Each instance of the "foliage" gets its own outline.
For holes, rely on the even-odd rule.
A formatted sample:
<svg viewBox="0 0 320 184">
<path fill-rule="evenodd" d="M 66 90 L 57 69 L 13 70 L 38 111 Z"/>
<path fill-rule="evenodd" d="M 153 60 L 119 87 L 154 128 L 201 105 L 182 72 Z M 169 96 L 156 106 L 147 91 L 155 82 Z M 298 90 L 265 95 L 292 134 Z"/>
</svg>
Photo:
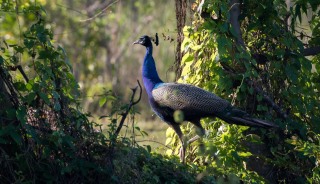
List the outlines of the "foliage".
<svg viewBox="0 0 320 184">
<path fill-rule="evenodd" d="M 104 1 L 88 0 L 57 0 L 53 1 L 47 0 L 42 0 L 43 5 L 47 12 L 47 20 L 52 23 L 51 25 L 54 29 L 54 39 L 64 47 L 67 52 L 69 58 L 73 64 L 75 78 L 79 82 L 81 94 L 83 98 L 82 103 L 84 110 L 92 112 L 92 116 L 97 117 L 110 112 L 112 106 L 103 106 L 106 108 L 100 108 L 95 97 L 101 94 L 103 88 L 111 89 L 117 96 L 122 97 L 120 100 L 130 98 L 131 92 L 128 86 L 132 86 L 140 77 L 141 57 L 142 47 L 131 47 L 133 41 L 145 34 L 152 35 L 157 31 L 161 31 L 168 35 L 175 22 L 173 17 L 174 11 L 166 11 L 168 8 L 173 6 L 173 2 L 169 0 L 165 0 L 160 3 L 157 1 L 144 0 L 140 1 L 124 1 L 108 0 Z M 154 53 L 164 59 L 157 65 L 158 69 L 164 73 L 171 63 L 174 53 L 173 44 L 165 43 L 167 49 L 156 50 Z M 147 105 L 147 98 L 143 95 L 142 103 L 138 104 L 140 111 L 151 112 Z"/>
<path fill-rule="evenodd" d="M 115 136 L 119 121 L 127 110 L 130 104 L 124 104 L 107 88 L 94 108 L 110 106 L 110 114 L 104 118 L 109 127 L 104 134 L 97 130 L 101 125 L 87 119 L 91 116 L 82 112 L 79 86 L 76 80 L 83 79 L 78 73 L 89 73 L 86 88 L 97 82 L 97 74 L 105 71 L 98 69 L 98 62 L 94 64 L 90 63 L 96 56 L 105 55 L 97 50 L 89 50 L 93 43 L 99 43 L 102 48 L 107 50 L 117 45 L 110 34 L 98 28 L 112 26 L 108 24 L 119 16 L 110 13 L 108 19 L 96 18 L 81 32 L 76 32 L 77 25 L 71 29 L 75 39 L 67 39 L 64 34 L 53 34 L 53 28 L 59 29 L 80 23 L 74 19 L 68 19 L 62 27 L 48 23 L 48 16 L 54 16 L 58 19 L 63 19 L 68 9 L 75 5 L 70 0 L 67 9 L 54 9 L 61 4 L 43 0 L 35 2 L 0 0 L 1 33 L 0 52 L 0 128 L 0 180 L 5 183 L 37 183 L 41 182 L 64 183 L 91 183 L 95 182 L 112 183 L 216 183 L 238 183 L 242 181 L 248 183 L 278 182 L 289 183 L 319 183 L 319 105 L 319 54 L 311 57 L 306 57 L 307 48 L 316 47 L 319 42 L 319 4 L 315 1 L 295 1 L 289 9 L 282 0 L 242 1 L 240 23 L 244 48 L 234 26 L 230 21 L 230 6 L 227 1 L 198 1 L 192 6 L 194 12 L 192 25 L 185 27 L 182 48 L 185 54 L 182 60 L 183 70 L 181 81 L 196 84 L 223 97 L 257 117 L 271 121 L 279 125 L 280 130 L 263 130 L 225 124 L 221 121 L 203 120 L 205 127 L 210 132 L 197 144 L 189 145 L 187 155 L 188 165 L 181 165 L 175 155 L 179 152 L 178 139 L 171 129 L 167 133 L 167 144 L 173 148 L 167 152 L 168 156 L 152 153 L 149 147 L 141 147 L 136 143 L 134 132 L 131 138 Z M 131 129 L 142 135 L 147 134 L 134 124 L 136 109 L 131 109 L 129 115 L 133 123 Z M 196 134 L 192 126 L 188 123 L 183 130 L 188 139 Z M 133 1 L 133 6 L 124 7 L 142 10 L 146 9 L 139 2 Z M 110 73 L 117 73 L 118 62 L 112 62 Z M 150 13 L 156 5 L 146 0 L 148 7 L 145 13 Z M 76 62 L 67 58 L 67 51 L 73 60 L 77 56 L 83 58 Z M 68 49 L 58 45 L 54 39 L 64 42 Z M 114 61 L 119 54 L 111 52 L 106 55 L 115 55 Z M 301 27 L 302 23 L 308 26 L 308 31 Z M 90 17 L 97 12 L 87 12 Z M 99 90 L 106 83 L 99 83 Z M 46 4 L 44 9 L 38 2 Z M 123 15 L 135 19 L 136 15 L 131 16 Z M 126 22 L 125 17 L 118 21 Z M 126 46 L 126 42 L 120 41 L 122 45 Z M 49 14 L 45 9 L 55 13 Z M 95 94 L 95 89 L 89 93 Z M 128 34 L 125 39 L 130 40 Z"/>
<path fill-rule="evenodd" d="M 320 111 L 319 86 L 319 54 L 308 58 L 307 49 L 320 46 L 315 40 L 319 40 L 319 2 L 313 1 L 292 1 L 292 6 L 288 9 L 285 1 L 275 0 L 255 1 L 245 0 L 241 2 L 239 19 L 235 18 L 239 22 L 241 34 L 237 31 L 236 25 L 232 23 L 232 8 L 235 4 L 230 5 L 228 1 L 196 1 L 193 5 L 193 18 L 192 25 L 184 27 L 184 40 L 181 48 L 185 53 L 182 59 L 182 65 L 183 69 L 180 81 L 195 84 L 215 93 L 220 96 L 231 101 L 233 105 L 237 106 L 256 116 L 273 122 L 279 126 L 279 130 L 271 130 L 249 129 L 237 126 L 227 125 L 217 119 L 214 123 L 204 119 L 203 124 L 210 132 L 203 140 L 204 148 L 199 145 L 190 145 L 187 160 L 191 163 L 195 163 L 199 166 L 206 165 L 205 169 L 209 172 L 214 171 L 221 176 L 231 174 L 246 182 L 253 183 L 262 181 L 292 183 L 303 183 L 307 181 L 314 183 L 319 182 L 319 157 L 318 153 L 320 128 L 319 123 Z M 167 143 L 177 149 L 177 137 L 169 133 Z M 194 135 L 189 124 L 185 128 L 185 133 Z M 292 145 L 294 139 L 300 140 Z M 254 166 L 261 165 L 260 169 Z"/>
<path fill-rule="evenodd" d="M 55 47 L 52 40 L 53 35 L 44 18 L 45 11 L 39 6 L 28 6 L 20 13 L 27 17 L 30 13 L 35 15 L 36 19 L 29 28 L 25 30 L 19 41 L 3 39 L 1 45 L 1 85 L 6 87 L 1 87 L 1 101 L 7 103 L 7 108 L 1 110 L 1 162 L 2 170 L 0 175 L 1 181 L 7 183 L 20 182 L 44 182 L 49 181 L 54 182 L 89 181 L 96 177 L 107 178 L 106 166 L 99 164 L 100 157 L 99 150 L 106 149 L 106 138 L 100 133 L 96 133 L 93 128 L 94 124 L 87 119 L 86 115 L 79 111 L 77 99 L 79 95 L 78 85 L 72 73 L 72 67 L 66 56 L 64 49 L 59 46 Z M 1 5 L 2 15 L 9 17 L 10 11 L 14 8 L 5 1 Z M 22 55 L 28 58 L 27 74 L 20 64 Z"/>
<path fill-rule="evenodd" d="M 134 125 L 134 117 L 137 111 L 130 108 L 133 101 L 128 104 L 124 104 L 109 90 L 105 90 L 98 103 L 101 107 L 108 105 L 112 106 L 110 115 L 101 117 L 106 119 L 109 126 L 105 134 L 98 130 L 101 125 L 88 120 L 90 114 L 85 114 L 81 111 L 79 86 L 72 73 L 74 69 L 66 54 L 64 48 L 53 42 L 53 35 L 52 26 L 47 22 L 45 8 L 35 3 L 22 3 L 11 1 L 0 1 L 0 16 L 6 18 L 1 22 L 1 27 L 11 25 L 5 29 L 0 29 L 7 35 L 12 34 L 8 30 L 17 31 L 18 36 L 13 35 L 2 38 L 0 45 L 0 100 L 3 105 L 0 109 L 0 164 L 1 168 L 0 175 L 0 183 L 136 183 L 194 183 L 198 181 L 209 183 L 214 181 L 214 177 L 197 177 L 201 170 L 180 164 L 177 159 L 152 153 L 149 145 L 145 148 L 138 145 L 135 141 L 135 134 L 129 139 L 125 137 L 116 136 L 119 121 L 128 112 L 133 121 L 132 129 L 141 135 L 147 134 Z"/>
<path fill-rule="evenodd" d="M 117 182 L 124 183 L 194 183 L 198 182 L 209 183 L 215 183 L 215 178 L 211 176 L 212 177 L 206 177 L 198 173 L 202 170 L 194 166 L 193 168 L 183 164 L 179 163 L 179 159 L 174 159 L 170 157 L 159 154 L 153 153 L 152 154 L 143 148 L 139 147 L 134 149 L 128 149 L 124 146 L 124 150 L 120 151 L 119 149 L 117 152 L 117 158 L 123 158 L 121 159 L 115 159 L 115 168 L 116 178 L 113 179 Z M 125 157 L 129 157 L 131 159 L 122 159 Z"/>
</svg>

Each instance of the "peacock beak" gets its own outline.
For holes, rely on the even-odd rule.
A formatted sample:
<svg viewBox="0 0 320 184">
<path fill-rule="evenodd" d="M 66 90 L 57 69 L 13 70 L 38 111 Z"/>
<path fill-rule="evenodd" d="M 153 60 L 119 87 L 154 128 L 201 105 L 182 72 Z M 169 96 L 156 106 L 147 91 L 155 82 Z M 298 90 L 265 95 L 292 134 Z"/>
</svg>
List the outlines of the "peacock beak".
<svg viewBox="0 0 320 184">
<path fill-rule="evenodd" d="M 141 40 L 140 39 L 134 42 L 133 41 L 133 45 L 136 44 L 141 44 Z"/>
<path fill-rule="evenodd" d="M 137 44 L 140 42 L 136 41 L 135 42 L 134 41 L 132 45 Z"/>
</svg>

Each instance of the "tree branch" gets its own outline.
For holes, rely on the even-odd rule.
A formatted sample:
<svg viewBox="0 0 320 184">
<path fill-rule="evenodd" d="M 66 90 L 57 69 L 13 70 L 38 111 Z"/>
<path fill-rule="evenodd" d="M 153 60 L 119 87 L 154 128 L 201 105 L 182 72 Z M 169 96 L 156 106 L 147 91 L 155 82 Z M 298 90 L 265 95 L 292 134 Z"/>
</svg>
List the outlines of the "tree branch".
<svg viewBox="0 0 320 184">
<path fill-rule="evenodd" d="M 261 95 L 262 95 L 263 102 L 264 100 L 268 105 L 272 107 L 272 108 L 277 114 L 277 115 L 283 119 L 287 119 L 288 118 L 288 114 L 283 111 L 280 106 L 279 106 L 273 101 L 271 97 L 267 96 L 269 95 L 257 86 L 254 83 L 254 82 L 249 79 L 246 79 L 245 82 L 251 86 L 252 86 L 255 92 Z"/>
<path fill-rule="evenodd" d="M 316 47 L 305 48 L 303 51 L 303 55 L 306 56 L 311 56 L 316 55 L 320 53 L 320 46 L 314 46 Z"/>
<path fill-rule="evenodd" d="M 29 80 L 23 69 L 21 65 L 17 65 L 15 66 L 9 66 L 8 69 L 12 71 L 16 71 L 18 69 L 23 76 L 26 82 L 27 82 L 28 84 Z"/>
<path fill-rule="evenodd" d="M 237 44 L 241 46 L 245 49 L 245 44 L 243 40 L 241 31 L 240 26 L 239 20 L 238 20 L 240 13 L 240 0 L 230 0 L 230 7 L 231 5 L 229 12 L 230 10 L 230 20 L 229 20 L 231 25 L 235 32 L 237 41 Z"/>
<path fill-rule="evenodd" d="M 236 35 L 236 44 L 240 46 L 244 49 L 246 49 L 246 46 L 244 40 L 243 40 L 241 31 L 240 27 L 239 16 L 241 11 L 240 8 L 240 0 L 230 0 L 229 2 L 230 8 L 229 13 L 230 11 L 230 18 L 229 20 L 232 27 L 233 28 Z M 254 91 L 259 94 L 262 95 L 263 99 L 268 105 L 272 107 L 272 109 L 276 112 L 278 116 L 284 119 L 287 119 L 288 115 L 288 114 L 283 111 L 281 107 L 274 102 L 270 96 L 260 88 L 254 84 L 253 80 L 247 79 L 246 78 L 245 82 L 253 87 Z M 314 54 L 320 52 L 320 47 L 315 47 L 313 48 L 305 49 L 304 54 L 305 56 Z M 234 75 L 234 70 L 228 66 L 223 66 L 223 67 L 229 74 Z M 204 12 L 201 13 L 202 18 L 206 18 L 204 19 L 210 18 L 214 20 L 210 15 Z"/>
<path fill-rule="evenodd" d="M 128 115 L 130 110 L 132 106 L 136 105 L 141 99 L 142 92 L 142 88 L 140 83 L 139 80 L 137 80 L 138 84 L 139 85 L 132 89 L 132 93 L 133 92 L 131 97 L 130 102 L 125 112 L 122 116 L 121 120 L 114 135 L 114 140 L 116 140 L 121 129 L 127 116 Z M 135 102 L 134 100 L 135 94 L 138 88 L 138 86 L 140 91 L 139 96 L 139 97 Z"/>
<path fill-rule="evenodd" d="M 240 14 L 240 0 L 230 0 L 230 7 L 231 5 L 230 12 L 230 23 L 236 34 L 237 40 L 237 45 L 240 45 L 244 50 L 246 47 L 244 41 L 242 37 L 241 29 L 240 28 L 240 24 L 238 19 Z M 281 108 L 261 89 L 253 84 L 255 83 L 249 79 L 247 79 L 246 82 L 247 83 L 252 86 L 253 86 L 253 89 L 259 94 L 263 96 L 263 100 L 270 106 L 272 107 L 272 108 L 281 118 L 285 119 L 289 116 L 287 114 L 283 112 Z"/>
</svg>

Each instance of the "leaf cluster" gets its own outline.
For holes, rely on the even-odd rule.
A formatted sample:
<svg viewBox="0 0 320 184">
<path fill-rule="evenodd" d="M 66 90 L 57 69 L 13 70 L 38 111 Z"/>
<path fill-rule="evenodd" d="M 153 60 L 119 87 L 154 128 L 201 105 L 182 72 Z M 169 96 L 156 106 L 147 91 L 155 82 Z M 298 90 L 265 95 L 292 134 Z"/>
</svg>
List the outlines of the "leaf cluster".
<svg viewBox="0 0 320 184">
<path fill-rule="evenodd" d="M 308 48 L 318 46 L 313 40 L 319 39 L 318 34 L 320 22 L 318 18 L 319 12 L 319 4 L 314 1 L 293 1 L 290 9 L 284 1 L 258 1 L 244 0 L 239 3 L 240 14 L 238 18 L 239 30 L 232 22 L 232 6 L 229 1 L 196 1 L 193 7 L 193 24 L 184 28 L 184 40 L 181 48 L 185 54 L 182 59 L 182 73 L 180 81 L 197 85 L 229 100 L 232 104 L 241 108 L 254 116 L 271 121 L 280 126 L 279 130 L 244 129 L 238 126 L 225 125 L 219 121 L 203 120 L 203 124 L 210 133 L 207 137 L 203 138 L 203 143 L 191 146 L 187 159 L 198 166 L 203 166 L 207 171 L 235 176 L 240 180 L 247 182 L 304 182 L 308 181 L 317 183 L 319 176 L 317 172 L 319 160 L 317 150 L 319 145 L 318 136 L 320 132 L 319 121 L 319 61 L 318 53 L 311 57 L 306 57 Z M 173 135 L 169 135 L 167 144 L 177 150 L 177 140 Z M 190 126 L 186 125 L 186 134 L 194 135 Z M 292 139 L 299 139 L 299 144 L 292 145 Z M 253 167 L 260 164 L 261 168 Z M 308 22 L 304 17 L 308 15 Z M 302 24 L 309 26 L 302 28 Z M 202 148 L 202 144 L 207 146 Z"/>
<path fill-rule="evenodd" d="M 64 48 L 54 43 L 52 30 L 46 19 L 46 13 L 44 9 L 36 4 L 22 4 L 27 7 L 23 12 L 15 12 L 13 1 L 0 1 L 0 13 L 8 18 L 2 23 L 7 26 L 10 15 L 18 16 L 30 25 L 19 29 L 21 37 L 2 38 L 0 45 L 0 162 L 1 169 L 0 174 L 0 183 L 165 183 L 195 183 L 199 170 L 180 164 L 178 160 L 152 153 L 150 146 L 143 147 L 138 145 L 135 139 L 135 134 L 147 135 L 146 133 L 134 124 L 134 117 L 137 112 L 132 106 L 140 100 L 135 101 L 133 94 L 130 104 L 124 104 L 110 91 L 106 89 L 98 103 L 101 107 L 109 104 L 112 108 L 110 115 L 101 118 L 107 117 L 108 128 L 105 133 L 101 131 L 101 125 L 89 120 L 90 115 L 82 112 L 80 104 L 81 100 L 79 86 L 73 74 L 73 68 Z M 127 114 L 131 118 L 133 135 L 129 138 L 118 135 L 119 123 L 124 122 Z M 209 182 L 209 178 L 201 180 Z M 14 25 L 18 22 L 9 22 Z M 127 126 L 127 130 L 132 127 Z"/>
</svg>

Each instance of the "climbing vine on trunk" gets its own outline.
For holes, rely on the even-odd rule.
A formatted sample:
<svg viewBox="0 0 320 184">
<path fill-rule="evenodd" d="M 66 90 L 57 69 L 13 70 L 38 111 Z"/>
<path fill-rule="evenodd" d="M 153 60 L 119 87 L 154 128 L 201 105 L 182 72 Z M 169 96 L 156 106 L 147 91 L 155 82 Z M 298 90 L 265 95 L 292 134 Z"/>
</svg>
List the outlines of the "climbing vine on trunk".
<svg viewBox="0 0 320 184">
<path fill-rule="evenodd" d="M 208 120 L 203 123 L 211 132 L 203 141 L 209 147 L 205 150 L 197 146 L 191 146 L 191 150 L 202 152 L 203 156 L 191 153 L 187 158 L 194 163 L 208 165 L 208 170 L 214 170 L 222 175 L 228 175 L 249 182 L 256 181 L 257 178 L 261 177 L 270 182 L 277 182 L 281 180 L 289 183 L 301 181 L 319 182 L 319 164 L 320 158 L 318 153 L 319 149 L 320 128 L 319 124 L 320 110 L 319 91 L 320 87 L 319 34 L 320 21 L 319 16 L 319 2 L 311 1 L 286 1 L 272 0 L 254 1 L 250 0 L 210 1 L 198 0 L 191 5 L 193 12 L 193 20 L 192 25 L 183 27 L 184 39 L 180 49 L 185 53 L 181 61 L 182 71 L 180 81 L 195 84 L 215 93 L 254 115 L 273 122 L 281 127 L 278 131 L 251 130 L 245 129 L 235 126 L 227 126 L 223 122 Z M 172 145 L 176 144 L 177 139 L 173 139 L 170 133 L 167 143 Z M 251 166 L 255 164 L 264 166 L 266 170 Z M 189 132 L 191 127 L 187 126 L 184 131 Z M 263 146 L 258 146 L 253 142 L 260 142 Z M 259 153 L 254 151 L 253 148 L 260 149 Z"/>
</svg>

